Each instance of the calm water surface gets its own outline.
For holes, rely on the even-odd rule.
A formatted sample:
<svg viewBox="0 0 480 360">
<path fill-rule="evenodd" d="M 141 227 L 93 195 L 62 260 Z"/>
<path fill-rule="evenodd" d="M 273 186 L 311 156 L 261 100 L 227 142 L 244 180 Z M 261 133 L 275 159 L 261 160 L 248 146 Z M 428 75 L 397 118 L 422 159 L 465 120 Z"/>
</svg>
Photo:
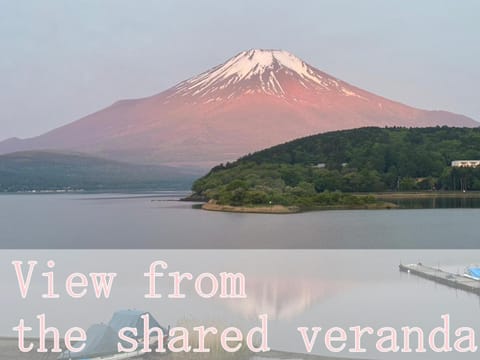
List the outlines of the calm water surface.
<svg viewBox="0 0 480 360">
<path fill-rule="evenodd" d="M 441 324 L 440 315 L 450 313 L 453 327 L 468 326 L 475 328 L 480 339 L 480 297 L 456 290 L 398 271 L 398 263 L 420 262 L 461 273 L 466 265 L 480 263 L 478 226 L 480 210 L 471 208 L 358 211 L 323 211 L 289 215 L 238 214 L 209 212 L 192 209 L 192 204 L 176 201 L 182 195 L 176 192 L 144 195 L 101 195 L 81 194 L 45 195 L 0 195 L 0 272 L 2 279 L 0 286 L 0 336 L 14 336 L 11 330 L 21 317 L 35 327 L 35 316 L 44 312 L 49 322 L 63 330 L 72 326 L 87 327 L 96 322 L 107 322 L 115 309 L 134 308 L 151 311 L 162 324 L 175 325 L 184 320 L 197 324 L 248 328 L 257 324 L 257 314 L 268 313 L 270 346 L 275 349 L 297 352 L 306 352 L 296 330 L 297 326 L 348 327 L 358 325 L 375 327 L 390 326 L 399 329 L 403 326 L 423 326 L 427 331 Z M 187 283 L 185 300 L 175 301 L 165 297 L 158 300 L 145 300 L 146 284 L 143 274 L 153 260 L 166 260 L 171 271 L 217 274 L 222 271 L 243 272 L 247 279 L 247 300 L 200 299 Z M 64 282 L 70 272 L 118 272 L 113 294 L 109 299 L 96 299 L 90 294 L 79 301 L 65 295 Z M 479 354 L 382 354 L 372 351 L 374 339 L 365 339 L 370 352 L 361 356 L 342 351 L 338 356 L 374 359 L 477 359 Z M 39 261 L 27 300 L 21 300 L 11 260 Z M 41 273 L 48 270 L 45 264 L 50 259 L 55 260 L 55 284 L 61 296 L 60 300 L 44 300 L 40 295 L 46 291 L 46 282 Z M 166 295 L 172 286 L 167 281 L 157 286 Z M 313 349 L 316 354 L 329 354 L 321 344 Z"/>
<path fill-rule="evenodd" d="M 465 208 L 443 209 L 351 210 L 322 211 L 285 215 L 269 215 L 210 212 L 193 209 L 191 203 L 174 201 L 183 195 L 175 193 L 163 193 L 151 195 L 100 195 L 78 194 L 48 195 L 0 195 L 0 248 L 165 248 L 249 248 L 310 248 L 314 249 L 375 248 L 389 249 L 406 248 L 480 248 L 479 226 L 480 209 Z"/>
<path fill-rule="evenodd" d="M 388 325 L 400 331 L 402 326 L 421 326 L 427 334 L 434 328 L 441 325 L 441 315 L 450 313 L 453 331 L 460 326 L 472 326 L 480 335 L 480 298 L 476 295 L 456 290 L 398 271 L 398 263 L 419 261 L 462 271 L 464 264 L 480 261 L 480 251 L 475 250 L 229 250 L 6 250 L 0 253 L 0 271 L 2 275 L 0 309 L 0 336 L 13 336 L 11 329 L 21 317 L 34 329 L 30 335 L 35 336 L 38 323 L 35 318 L 36 314 L 46 313 L 47 325 L 55 325 L 63 331 L 73 326 L 88 328 L 92 323 L 107 322 L 115 310 L 128 308 L 150 311 L 162 324 L 173 326 L 186 321 L 192 325 L 216 326 L 222 329 L 228 326 L 235 326 L 245 330 L 258 325 L 258 314 L 267 314 L 269 319 L 269 346 L 274 349 L 297 352 L 306 352 L 296 328 L 300 326 L 318 326 L 326 329 L 337 325 L 345 329 L 354 326 L 369 326 L 375 329 Z M 160 299 L 145 299 L 148 281 L 143 275 L 151 262 L 162 259 L 168 263 L 168 271 L 191 272 L 195 277 L 202 272 L 209 272 L 217 276 L 221 271 L 243 272 L 246 277 L 246 299 L 227 300 L 216 297 L 206 300 L 197 296 L 189 282 L 183 288 L 187 298 L 174 300 L 167 297 L 173 288 L 167 276 L 157 281 L 157 289 L 164 297 Z M 90 290 L 84 299 L 70 299 L 66 294 L 64 284 L 66 277 L 73 272 L 88 273 L 92 271 L 119 273 L 109 299 L 95 299 Z M 478 354 L 438 354 L 430 352 L 423 354 L 381 354 L 375 351 L 375 337 L 365 337 L 364 345 L 369 352 L 355 356 L 347 351 L 337 355 L 368 359 L 478 359 Z M 27 261 L 33 259 L 39 261 L 26 301 L 20 298 L 14 272 L 10 263 L 13 259 Z M 48 300 L 40 298 L 47 288 L 45 278 L 41 276 L 48 260 L 55 260 L 55 289 L 61 297 L 57 300 Z M 321 341 L 313 350 L 318 354 L 329 354 Z"/>
</svg>

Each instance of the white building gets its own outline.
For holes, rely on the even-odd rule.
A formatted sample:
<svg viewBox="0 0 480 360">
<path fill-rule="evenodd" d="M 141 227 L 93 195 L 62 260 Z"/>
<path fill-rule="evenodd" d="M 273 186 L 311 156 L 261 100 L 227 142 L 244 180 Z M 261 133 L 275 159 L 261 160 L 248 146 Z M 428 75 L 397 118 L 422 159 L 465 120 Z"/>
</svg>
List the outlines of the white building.
<svg viewBox="0 0 480 360">
<path fill-rule="evenodd" d="M 454 167 L 468 167 L 472 168 L 479 167 L 480 165 L 480 160 L 454 160 L 456 161 L 452 161 L 451 166 Z"/>
</svg>

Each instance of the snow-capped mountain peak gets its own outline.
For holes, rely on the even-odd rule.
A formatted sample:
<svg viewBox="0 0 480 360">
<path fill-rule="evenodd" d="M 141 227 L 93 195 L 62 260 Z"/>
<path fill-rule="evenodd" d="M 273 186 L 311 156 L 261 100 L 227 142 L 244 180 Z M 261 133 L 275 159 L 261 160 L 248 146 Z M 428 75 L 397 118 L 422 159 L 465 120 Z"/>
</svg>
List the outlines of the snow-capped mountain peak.
<svg viewBox="0 0 480 360">
<path fill-rule="evenodd" d="M 240 79 L 247 79 L 255 75 L 260 75 L 269 70 L 275 70 L 279 68 L 284 68 L 289 69 L 297 73 L 302 74 L 307 77 L 310 75 L 307 70 L 308 68 L 306 64 L 300 59 L 287 51 L 279 50 L 272 50 L 252 49 L 241 53 L 234 57 L 218 68 L 215 72 L 223 77 L 236 76 Z"/>
<path fill-rule="evenodd" d="M 240 53 L 222 64 L 191 79 L 185 81 L 176 86 L 172 96 L 202 97 L 204 101 L 223 100 L 244 94 L 255 93 L 263 93 L 280 97 L 289 97 L 289 83 L 293 83 L 307 89 L 316 91 L 334 90 L 345 96 L 353 96 L 362 97 L 346 87 L 341 81 L 316 69 L 289 52 L 282 50 L 251 49 Z"/>
<path fill-rule="evenodd" d="M 443 125 L 477 127 L 478 123 L 467 117 L 446 112 L 421 110 L 387 99 L 356 87 L 319 70 L 286 51 L 253 49 L 240 53 L 214 68 L 153 96 L 141 99 L 121 101 L 109 107 L 71 123 L 34 138 L 22 140 L 10 140 L 0 143 L 0 153 L 43 149 L 82 152 L 116 160 L 154 164 L 210 167 L 219 163 L 233 160 L 245 154 L 301 137 L 321 132 L 367 126 L 393 126 L 420 127 Z"/>
</svg>

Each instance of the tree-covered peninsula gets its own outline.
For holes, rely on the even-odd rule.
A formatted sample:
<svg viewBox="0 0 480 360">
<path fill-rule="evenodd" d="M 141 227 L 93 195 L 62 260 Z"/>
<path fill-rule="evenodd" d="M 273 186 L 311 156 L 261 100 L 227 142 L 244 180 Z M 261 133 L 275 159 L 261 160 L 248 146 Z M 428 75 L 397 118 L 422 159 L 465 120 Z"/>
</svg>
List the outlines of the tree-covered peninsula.
<svg viewBox="0 0 480 360">
<path fill-rule="evenodd" d="M 452 161 L 480 159 L 480 128 L 455 128 L 445 127 L 423 128 L 383 128 L 370 127 L 319 134 L 299 139 L 248 155 L 232 163 L 222 164 L 214 168 L 205 176 L 197 180 L 193 185 L 194 197 L 212 201 L 219 205 L 238 206 L 266 206 L 280 205 L 304 208 L 345 206 L 368 206 L 375 203 L 375 198 L 366 194 L 370 193 L 392 191 L 461 191 L 480 190 L 480 167 L 451 167 Z"/>
</svg>

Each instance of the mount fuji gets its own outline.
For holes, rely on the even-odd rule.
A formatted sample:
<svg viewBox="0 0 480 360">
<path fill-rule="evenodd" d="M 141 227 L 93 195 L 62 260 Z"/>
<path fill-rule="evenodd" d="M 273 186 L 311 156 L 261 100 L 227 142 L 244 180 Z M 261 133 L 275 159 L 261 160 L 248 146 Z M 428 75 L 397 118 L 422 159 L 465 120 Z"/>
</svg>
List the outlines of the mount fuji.
<svg viewBox="0 0 480 360">
<path fill-rule="evenodd" d="M 147 164 L 207 167 L 217 163 L 235 159 L 245 154 L 300 137 L 327 131 L 372 126 L 424 127 L 442 125 L 464 127 L 476 127 L 480 124 L 468 117 L 443 111 L 430 111 L 418 109 L 381 97 L 351 85 L 319 70 L 286 51 L 254 49 L 242 52 L 222 64 L 156 95 L 140 99 L 120 101 L 100 111 L 36 137 L 27 139 L 11 138 L 0 143 L 0 153 L 30 150 L 64 150 L 81 152 L 112 159 Z"/>
</svg>

